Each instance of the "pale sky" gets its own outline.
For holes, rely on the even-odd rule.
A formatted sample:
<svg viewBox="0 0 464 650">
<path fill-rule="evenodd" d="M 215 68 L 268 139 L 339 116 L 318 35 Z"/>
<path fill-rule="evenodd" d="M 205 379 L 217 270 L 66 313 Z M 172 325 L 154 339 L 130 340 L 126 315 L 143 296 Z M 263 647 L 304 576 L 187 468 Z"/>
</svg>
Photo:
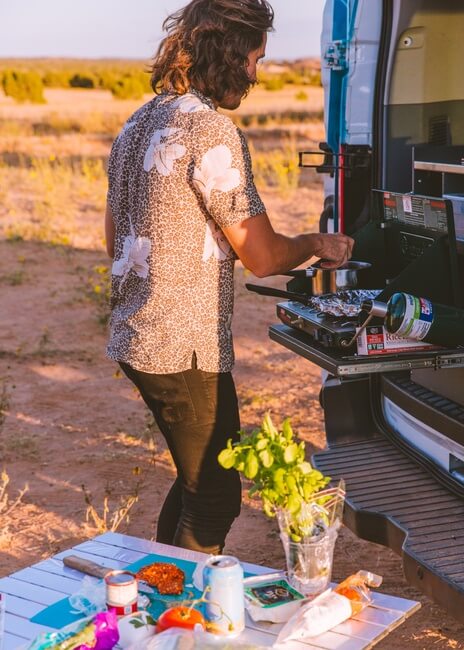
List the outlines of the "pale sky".
<svg viewBox="0 0 464 650">
<path fill-rule="evenodd" d="M 0 57 L 40 57 L 137 58 L 146 59 L 153 55 L 162 33 L 161 24 L 166 15 L 186 4 L 187 0 L 0 0 Z M 270 0 L 276 12 L 276 32 L 270 36 L 267 57 L 275 59 L 304 57 L 318 55 L 324 0 Z"/>
</svg>

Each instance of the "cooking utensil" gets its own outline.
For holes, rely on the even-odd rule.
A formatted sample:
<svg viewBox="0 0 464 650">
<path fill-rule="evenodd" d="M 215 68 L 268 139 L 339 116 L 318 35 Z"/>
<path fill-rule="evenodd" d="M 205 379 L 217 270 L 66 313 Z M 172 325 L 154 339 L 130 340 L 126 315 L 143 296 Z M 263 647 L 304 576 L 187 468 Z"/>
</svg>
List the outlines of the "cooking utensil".
<svg viewBox="0 0 464 650">
<path fill-rule="evenodd" d="M 265 286 L 246 283 L 246 288 L 250 291 L 265 296 L 275 297 L 282 298 L 293 301 L 301 303 L 309 307 L 311 301 L 311 297 L 304 294 L 297 293 Z"/>
<path fill-rule="evenodd" d="M 68 555 L 63 558 L 64 565 L 79 571 L 87 575 L 103 579 L 109 572 L 113 570 L 112 568 L 103 566 L 78 556 L 72 555 Z M 144 581 L 138 580 L 139 586 L 139 590 L 146 593 L 155 593 L 154 589 L 151 587 Z"/>
<path fill-rule="evenodd" d="M 307 278 L 311 280 L 311 292 L 313 296 L 318 296 L 346 289 L 352 289 L 358 287 L 358 273 L 371 267 L 371 263 L 350 260 L 342 266 L 336 269 L 325 269 L 320 266 L 321 261 L 305 269 L 292 270 L 281 274 L 296 278 Z"/>
</svg>

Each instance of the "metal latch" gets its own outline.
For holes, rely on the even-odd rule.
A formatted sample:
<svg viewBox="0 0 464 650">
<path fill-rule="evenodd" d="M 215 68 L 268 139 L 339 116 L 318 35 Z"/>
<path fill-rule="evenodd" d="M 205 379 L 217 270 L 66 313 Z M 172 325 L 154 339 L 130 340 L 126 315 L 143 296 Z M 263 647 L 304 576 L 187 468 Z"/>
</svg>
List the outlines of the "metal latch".
<svg viewBox="0 0 464 650">
<path fill-rule="evenodd" d="M 328 43 L 326 50 L 323 57 L 328 67 L 335 71 L 343 71 L 348 69 L 347 53 L 348 49 L 349 41 L 345 40 L 338 40 Z"/>
</svg>

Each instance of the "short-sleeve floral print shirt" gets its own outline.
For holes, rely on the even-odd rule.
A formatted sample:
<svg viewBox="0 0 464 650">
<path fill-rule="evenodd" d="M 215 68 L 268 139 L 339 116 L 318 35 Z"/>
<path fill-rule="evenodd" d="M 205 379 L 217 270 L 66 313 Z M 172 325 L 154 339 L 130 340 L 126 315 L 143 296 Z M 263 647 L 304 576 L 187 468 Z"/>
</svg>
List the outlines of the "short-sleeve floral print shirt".
<svg viewBox="0 0 464 650">
<path fill-rule="evenodd" d="M 230 119 L 216 111 L 211 101 L 193 91 L 183 95 L 168 93 L 158 96 L 138 110 L 127 122 L 115 141 L 110 155 L 108 200 L 115 222 L 115 255 L 112 271 L 112 285 L 109 357 L 144 372 L 162 374 L 181 372 L 192 368 L 192 361 L 196 356 L 196 368 L 211 372 L 229 372 L 234 362 L 231 326 L 234 296 L 233 274 L 236 257 L 221 229 L 264 212 L 265 208 L 254 185 L 249 152 L 243 135 Z"/>
</svg>

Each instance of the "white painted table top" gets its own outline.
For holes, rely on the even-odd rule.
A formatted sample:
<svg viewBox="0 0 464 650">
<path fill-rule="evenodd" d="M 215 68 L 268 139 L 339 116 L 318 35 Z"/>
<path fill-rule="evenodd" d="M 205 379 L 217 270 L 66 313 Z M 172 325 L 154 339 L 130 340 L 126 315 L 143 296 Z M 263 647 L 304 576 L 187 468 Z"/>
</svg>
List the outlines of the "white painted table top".
<svg viewBox="0 0 464 650">
<path fill-rule="evenodd" d="M 0 592 L 6 594 L 6 611 L 3 650 L 15 650 L 26 647 L 40 633 L 53 630 L 28 621 L 43 609 L 78 591 L 83 577 L 82 573 L 64 566 L 62 558 L 71 553 L 112 568 L 123 568 L 149 554 L 159 554 L 169 557 L 199 562 L 205 559 L 203 554 L 161 544 L 117 533 L 106 533 L 13 574 L 0 580 Z M 417 610 L 421 605 L 414 601 L 376 593 L 372 605 L 357 616 L 318 637 L 311 639 L 311 643 L 292 643 L 290 650 L 364 650 L 372 647 Z M 266 623 L 255 623 L 247 616 L 247 626 L 241 638 L 248 643 L 268 647 L 272 646 L 282 625 Z M 245 571 L 256 574 L 269 573 L 273 569 L 244 563 Z"/>
</svg>

